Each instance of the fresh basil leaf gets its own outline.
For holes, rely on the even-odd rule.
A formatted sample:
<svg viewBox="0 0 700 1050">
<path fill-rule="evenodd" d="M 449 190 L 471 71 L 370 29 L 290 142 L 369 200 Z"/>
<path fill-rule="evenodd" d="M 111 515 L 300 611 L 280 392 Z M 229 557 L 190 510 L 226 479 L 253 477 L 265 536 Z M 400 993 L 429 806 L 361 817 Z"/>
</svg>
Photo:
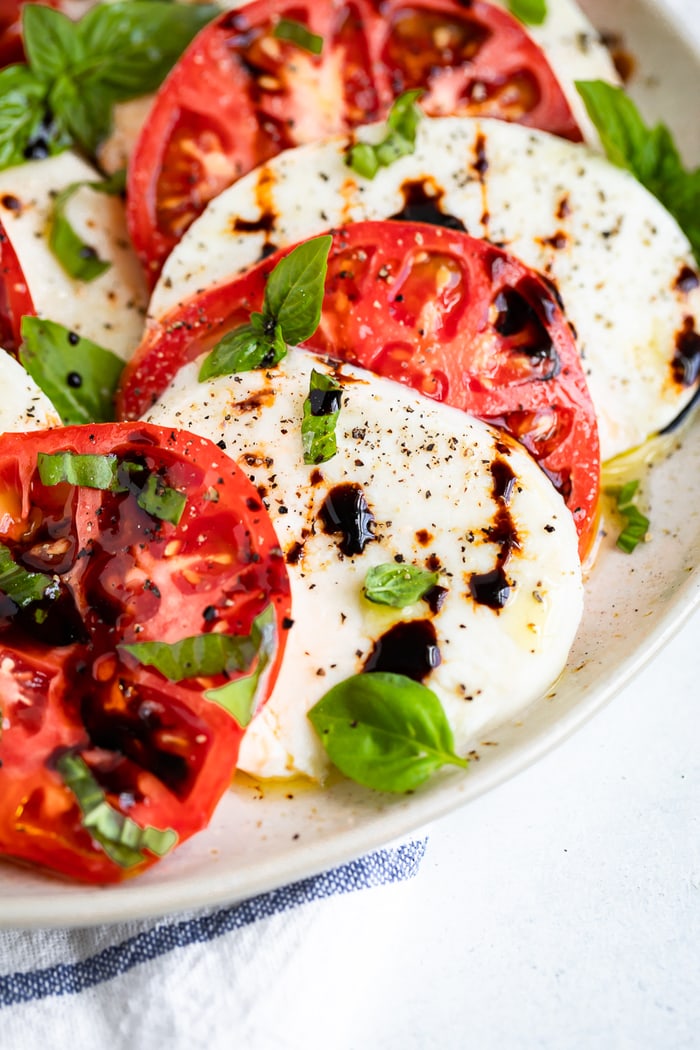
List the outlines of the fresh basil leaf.
<svg viewBox="0 0 700 1050">
<path fill-rule="evenodd" d="M 261 331 L 259 326 L 249 323 L 240 326 L 225 335 L 203 360 L 198 377 L 200 383 L 220 375 L 228 375 L 271 366 L 277 363 L 286 353 L 286 346 L 277 325 L 270 334 Z"/>
<path fill-rule="evenodd" d="M 285 343 L 294 346 L 313 335 L 319 323 L 326 279 L 328 257 L 332 241 L 331 234 L 313 238 L 298 245 L 277 264 L 269 276 L 266 287 L 263 308 L 264 321 L 272 320 L 279 325 Z"/>
<path fill-rule="evenodd" d="M 237 636 L 215 633 L 208 633 L 188 637 L 174 643 L 148 642 L 122 644 L 118 648 L 128 653 L 142 664 L 152 666 L 171 681 L 178 682 L 190 678 L 214 676 L 235 671 L 248 670 L 258 652 L 251 636 Z"/>
<path fill-rule="evenodd" d="M 387 131 L 385 137 L 377 144 L 359 142 L 350 147 L 347 156 L 347 163 L 357 173 L 370 180 L 380 168 L 388 166 L 401 157 L 414 152 L 417 127 L 422 117 L 422 112 L 415 102 L 423 92 L 422 88 L 404 92 L 396 98 L 387 117 Z"/>
<path fill-rule="evenodd" d="M 277 648 L 276 620 L 274 607 L 270 604 L 254 619 L 249 638 L 257 655 L 257 660 L 252 670 L 233 681 L 215 689 L 205 690 L 204 697 L 224 708 L 235 720 L 241 728 L 247 727 L 255 714 L 258 689 L 261 679 Z"/>
<path fill-rule="evenodd" d="M 19 350 L 19 359 L 29 374 L 51 401 L 65 424 L 73 424 L 110 421 L 114 419 L 113 398 L 124 363 L 112 352 L 54 322 L 26 315 L 21 322 L 22 343 Z"/>
<path fill-rule="evenodd" d="M 222 11 L 217 5 L 165 3 L 154 0 L 123 0 L 119 2 L 98 5 L 89 10 L 75 26 L 86 58 L 73 72 L 76 81 L 85 86 L 97 84 L 114 101 L 124 101 L 156 90 L 179 57 L 199 31 Z"/>
<path fill-rule="evenodd" d="M 576 81 L 576 87 L 584 102 L 589 115 L 599 134 L 607 156 L 613 163 L 630 171 L 666 208 L 676 220 L 690 242 L 696 260 L 700 265 L 700 168 L 688 171 L 684 166 L 669 129 L 660 123 L 651 128 L 644 122 L 635 104 L 623 89 L 601 81 Z"/>
<path fill-rule="evenodd" d="M 109 858 L 121 867 L 127 869 L 137 866 L 148 859 L 145 851 L 160 858 L 171 851 L 178 841 L 178 834 L 170 828 L 164 830 L 148 825 L 143 827 L 111 805 L 82 757 L 67 751 L 56 760 L 56 768 L 66 786 L 75 797 L 82 814 L 82 824 L 96 842 L 100 844 Z"/>
<path fill-rule="evenodd" d="M 616 500 L 616 509 L 623 519 L 624 526 L 616 542 L 617 547 L 627 553 L 632 553 L 638 544 L 645 541 L 650 527 L 650 521 L 639 509 L 634 501 L 639 485 L 639 480 L 632 480 L 617 488 L 611 488 L 606 491 Z"/>
<path fill-rule="evenodd" d="M 47 154 L 59 152 L 67 146 L 59 131 L 54 134 L 44 128 L 45 122 L 47 91 L 46 86 L 27 66 L 13 65 L 0 71 L 0 170 L 24 163 L 31 150 L 31 144 L 47 130 L 44 136 Z"/>
<path fill-rule="evenodd" d="M 249 323 L 241 325 L 224 336 L 203 360 L 198 377 L 200 382 L 221 375 L 274 366 L 287 354 L 287 345 L 296 345 L 312 335 L 319 323 L 325 285 L 328 255 L 332 241 L 331 235 L 324 235 L 298 245 L 275 266 L 267 281 L 262 312 L 253 312 Z"/>
<path fill-rule="evenodd" d="M 0 593 L 3 593 L 21 608 L 46 598 L 55 599 L 59 593 L 59 585 L 52 577 L 42 573 L 28 571 L 15 562 L 10 551 L 4 544 L 0 543 Z"/>
<path fill-rule="evenodd" d="M 308 716 L 333 764 L 346 776 L 365 786 L 381 791 L 400 792 L 413 791 L 443 764 L 453 764 L 464 768 L 469 763 L 454 753 L 453 735 L 440 701 L 431 690 L 407 677 L 387 672 L 374 672 L 352 676 L 332 688 L 308 711 Z"/>
<path fill-rule="evenodd" d="M 115 490 L 119 487 L 117 476 L 119 461 L 115 454 L 78 454 L 66 450 L 52 454 L 39 452 L 37 456 L 37 466 L 41 483 L 46 486 L 53 486 L 64 482 L 75 486 L 105 490 Z"/>
<path fill-rule="evenodd" d="M 369 601 L 397 608 L 403 608 L 420 600 L 438 583 L 439 574 L 408 563 L 386 563 L 369 568 L 365 577 L 364 594 Z"/>
<path fill-rule="evenodd" d="M 82 46 L 75 29 L 75 23 L 60 11 L 34 3 L 26 3 L 22 10 L 22 33 L 23 45 L 28 63 L 36 75 L 46 82 L 50 82 L 69 70 L 84 57 Z"/>
<path fill-rule="evenodd" d="M 140 507 L 155 518 L 177 525 L 180 521 L 186 505 L 187 499 L 186 495 L 166 485 L 158 475 L 150 473 L 145 485 L 137 497 L 137 502 Z"/>
<path fill-rule="evenodd" d="M 547 17 L 547 7 L 546 0 L 508 0 L 508 9 L 518 20 L 527 25 L 539 25 L 543 24 Z"/>
<path fill-rule="evenodd" d="M 281 18 L 276 25 L 273 31 L 273 36 L 277 38 L 294 44 L 298 47 L 311 53 L 317 55 L 321 54 L 323 47 L 323 38 L 311 32 L 306 26 L 299 22 L 291 19 Z"/>
<path fill-rule="evenodd" d="M 309 395 L 304 401 L 302 425 L 302 443 L 304 463 L 308 465 L 318 464 L 329 460 L 337 453 L 337 443 L 335 430 L 341 407 L 342 384 L 332 376 L 313 369 L 311 374 Z"/>
</svg>

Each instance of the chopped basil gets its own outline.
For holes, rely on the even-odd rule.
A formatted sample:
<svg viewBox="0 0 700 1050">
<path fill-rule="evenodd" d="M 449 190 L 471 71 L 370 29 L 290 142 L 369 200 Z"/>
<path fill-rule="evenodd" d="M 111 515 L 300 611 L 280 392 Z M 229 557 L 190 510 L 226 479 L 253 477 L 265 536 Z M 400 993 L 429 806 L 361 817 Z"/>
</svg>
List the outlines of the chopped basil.
<svg viewBox="0 0 700 1050">
<path fill-rule="evenodd" d="M 371 180 L 380 168 L 388 166 L 400 157 L 414 152 L 417 127 L 423 113 L 416 104 L 416 100 L 423 93 L 423 89 L 414 89 L 403 93 L 396 98 L 387 117 L 387 134 L 377 145 L 359 141 L 350 147 L 347 157 L 347 163 L 355 172 Z"/>
<path fill-rule="evenodd" d="M 342 386 L 334 377 L 313 369 L 311 374 L 309 395 L 304 402 L 302 426 L 302 440 L 304 463 L 310 465 L 325 462 L 332 458 L 337 452 L 337 445 L 335 429 L 341 406 Z"/>
<path fill-rule="evenodd" d="M 49 245 L 52 252 L 63 268 L 70 277 L 88 282 L 99 277 L 110 268 L 111 262 L 100 259 L 95 249 L 82 240 L 73 228 L 67 215 L 67 208 L 70 201 L 80 189 L 85 188 L 108 195 L 117 195 L 123 192 L 125 181 L 125 171 L 119 171 L 115 176 L 102 182 L 86 181 L 73 183 L 57 195 L 54 201 L 49 229 Z"/>
<path fill-rule="evenodd" d="M 547 7 L 546 0 L 508 0 L 508 8 L 512 14 L 524 24 L 540 25 L 547 19 Z"/>
<path fill-rule="evenodd" d="M 19 350 L 19 359 L 29 374 L 52 402 L 65 425 L 112 421 L 114 417 L 113 398 L 124 364 L 115 354 L 57 323 L 32 316 L 23 316 L 21 323 L 22 343 Z"/>
<path fill-rule="evenodd" d="M 247 727 L 256 711 L 256 702 L 259 683 L 277 647 L 276 619 L 274 607 L 270 605 L 254 620 L 249 638 L 257 655 L 255 666 L 248 673 L 225 685 L 204 692 L 206 698 L 224 708 L 235 720 L 241 728 Z"/>
<path fill-rule="evenodd" d="M 0 169 L 25 162 L 27 158 L 53 155 L 75 145 L 92 155 L 111 130 L 113 105 L 154 91 L 198 31 L 219 13 L 217 6 L 162 3 L 157 0 L 124 0 L 95 6 L 76 22 L 50 7 L 29 3 L 22 7 L 22 34 L 27 63 L 8 67 L 0 72 Z"/>
<path fill-rule="evenodd" d="M 56 767 L 66 786 L 76 798 L 82 814 L 82 824 L 96 842 L 100 844 L 109 858 L 121 867 L 127 869 L 137 866 L 148 859 L 144 850 L 161 858 L 174 848 L 178 840 L 178 835 L 172 828 L 162 830 L 149 825 L 143 827 L 111 805 L 84 760 L 80 756 L 66 752 L 56 761 Z"/>
<path fill-rule="evenodd" d="M 5 545 L 0 543 L 0 592 L 9 597 L 20 609 L 30 604 L 47 598 L 53 599 L 59 596 L 59 584 L 52 577 L 42 573 L 28 571 L 15 562 L 10 551 Z"/>
<path fill-rule="evenodd" d="M 117 492 L 126 492 L 131 486 L 122 483 L 124 472 L 132 477 L 141 473 L 146 474 L 144 483 L 136 492 L 137 503 L 145 511 L 155 518 L 178 525 L 187 502 L 186 495 L 166 485 L 157 474 L 149 473 L 139 464 L 119 460 L 115 454 L 78 454 L 67 450 L 53 454 L 39 452 L 37 460 L 38 470 L 42 484 L 50 486 L 65 482 L 77 486 Z"/>
<path fill-rule="evenodd" d="M 281 18 L 274 28 L 273 36 L 277 38 L 294 44 L 300 48 L 316 55 L 321 54 L 323 47 L 323 38 L 313 33 L 301 23 L 292 19 Z"/>
<path fill-rule="evenodd" d="M 308 716 L 333 764 L 346 776 L 366 786 L 380 791 L 403 792 L 414 790 L 442 765 L 451 764 L 466 767 L 468 763 L 454 753 L 453 735 L 440 701 L 431 690 L 407 677 L 387 672 L 374 672 L 352 676 L 335 686 L 308 712 Z"/>
<path fill-rule="evenodd" d="M 205 358 L 200 368 L 198 381 L 202 382 L 217 376 L 273 366 L 286 355 L 288 345 L 296 345 L 314 334 L 319 322 L 324 291 L 328 256 L 332 240 L 331 235 L 324 235 L 299 244 L 275 266 L 266 282 L 262 313 L 253 312 L 248 324 L 242 325 L 227 334 Z"/>
<path fill-rule="evenodd" d="M 624 520 L 624 527 L 616 542 L 617 547 L 627 553 L 632 553 L 638 544 L 645 541 L 650 525 L 649 519 L 641 513 L 637 505 L 633 501 L 638 489 L 639 480 L 633 480 L 616 489 L 608 489 L 609 494 L 615 497 L 617 510 Z"/>
<path fill-rule="evenodd" d="M 137 502 L 140 507 L 155 518 L 177 525 L 180 521 L 186 505 L 187 499 L 186 495 L 173 488 L 167 486 L 157 474 L 149 474 L 146 483 L 137 497 Z"/>
<path fill-rule="evenodd" d="M 403 608 L 418 601 L 439 582 L 439 574 L 408 563 L 388 563 L 371 567 L 366 574 L 364 589 L 365 597 L 372 602 L 398 608 Z"/>
<path fill-rule="evenodd" d="M 644 122 L 635 104 L 623 89 L 601 81 L 576 81 L 576 87 L 599 134 L 608 158 L 615 164 L 630 171 L 666 208 L 674 217 L 690 241 L 695 258 L 700 264 L 700 167 L 690 170 L 685 169 L 669 128 L 660 122 L 651 128 Z"/>
<path fill-rule="evenodd" d="M 79 454 L 68 451 L 52 454 L 39 452 L 37 458 L 38 474 L 43 485 L 51 486 L 66 482 L 71 485 L 104 490 L 114 490 L 118 487 L 117 474 L 119 463 L 117 456 L 113 454 Z"/>
</svg>

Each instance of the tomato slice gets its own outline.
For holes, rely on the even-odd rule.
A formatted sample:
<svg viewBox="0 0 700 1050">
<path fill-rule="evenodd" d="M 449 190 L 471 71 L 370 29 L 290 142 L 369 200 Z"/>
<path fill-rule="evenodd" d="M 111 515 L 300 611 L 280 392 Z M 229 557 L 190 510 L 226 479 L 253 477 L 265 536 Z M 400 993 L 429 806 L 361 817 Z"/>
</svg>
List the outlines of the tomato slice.
<svg viewBox="0 0 700 1050">
<path fill-rule="evenodd" d="M 461 114 L 492 116 L 520 122 L 578 141 L 582 137 L 563 93 L 544 56 L 514 17 L 484 0 L 424 0 L 410 5 L 403 0 L 336 0 L 314 5 L 296 0 L 254 0 L 208 24 L 187 50 L 160 89 L 131 159 L 128 182 L 128 219 L 131 238 L 152 283 L 171 249 L 212 198 L 245 173 L 286 148 L 336 134 L 385 116 L 395 96 L 407 88 L 426 87 L 422 105 L 432 115 Z M 319 56 L 275 36 L 274 30 L 281 17 L 299 22 L 324 40 Z"/>
<path fill-rule="evenodd" d="M 88 882 L 113 882 L 140 872 L 158 859 L 150 831 L 129 862 L 114 857 L 113 824 L 125 823 L 127 844 L 147 828 L 159 839 L 181 842 L 206 825 L 233 775 L 243 728 L 223 703 L 221 690 L 259 668 L 255 706 L 263 702 L 274 684 L 291 620 L 288 577 L 274 530 L 257 492 L 239 468 L 211 443 L 194 435 L 138 424 L 107 424 L 0 436 L 0 542 L 18 567 L 52 581 L 51 593 L 25 604 L 0 590 L 0 692 L 3 720 L 0 742 L 0 852 Z M 193 635 L 251 636 L 259 617 L 268 615 L 268 648 L 237 669 L 196 666 L 198 676 L 173 680 L 120 646 L 141 642 L 175 643 Z M 114 490 L 67 483 L 43 484 L 38 471 L 38 455 L 65 453 L 116 457 L 119 484 Z M 180 520 L 148 499 L 150 478 L 160 499 L 173 492 L 185 498 Z M 85 800 L 66 770 L 76 770 L 102 808 L 96 825 L 84 810 Z"/>
<path fill-rule="evenodd" d="M 0 346 L 15 357 L 21 342 L 21 320 L 23 316 L 36 313 L 24 273 L 15 251 L 2 223 L 0 221 Z"/>
<path fill-rule="evenodd" d="M 359 223 L 334 231 L 320 325 L 305 346 L 330 357 L 358 364 L 504 428 L 525 445 L 565 498 L 577 524 L 582 558 L 592 544 L 597 520 L 600 462 L 596 417 L 573 336 L 553 289 L 539 275 L 505 252 L 462 231 L 420 223 L 391 221 Z M 290 249 L 284 249 L 227 283 L 217 285 L 183 303 L 151 329 L 125 369 L 117 401 L 120 415 L 136 419 L 156 401 L 180 366 L 208 350 L 228 331 L 249 319 L 251 311 L 261 309 L 267 275 Z"/>
</svg>

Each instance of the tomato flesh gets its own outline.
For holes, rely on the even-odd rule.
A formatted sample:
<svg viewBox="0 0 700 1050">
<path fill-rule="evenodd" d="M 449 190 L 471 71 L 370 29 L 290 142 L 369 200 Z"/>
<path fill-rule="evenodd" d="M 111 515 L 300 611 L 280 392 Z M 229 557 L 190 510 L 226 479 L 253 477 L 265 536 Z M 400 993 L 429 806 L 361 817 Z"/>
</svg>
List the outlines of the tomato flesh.
<svg viewBox="0 0 700 1050">
<path fill-rule="evenodd" d="M 141 826 L 174 831 L 180 843 L 206 825 L 233 775 L 243 728 L 226 709 L 203 694 L 241 676 L 235 671 L 173 681 L 119 648 L 124 644 L 148 641 L 173 642 L 198 634 L 248 635 L 256 617 L 272 604 L 277 642 L 255 703 L 262 703 L 272 687 L 282 658 L 290 608 L 288 578 L 274 531 L 257 492 L 232 461 L 208 441 L 191 435 L 138 424 L 110 424 L 0 437 L 0 475 L 16 499 L 5 499 L 0 517 L 0 540 L 21 568 L 51 577 L 60 592 L 22 607 L 0 592 L 0 692 L 3 717 L 0 756 L 0 852 L 85 881 L 112 882 L 140 872 L 158 858 L 147 850 L 140 862 L 126 867 L 116 863 L 85 826 L 78 800 L 60 773 L 61 755 L 79 756 L 115 811 Z M 129 463 L 129 479 L 154 476 L 187 497 L 179 523 L 162 520 L 139 504 L 139 485 L 117 492 L 62 483 L 46 487 L 38 477 L 37 454 L 64 452 L 116 455 L 119 462 Z"/>
<path fill-rule="evenodd" d="M 403 0 L 335 0 L 313 5 L 291 0 L 256 0 L 222 15 L 199 34 L 161 87 L 128 167 L 128 221 L 132 240 L 151 281 L 155 281 L 168 253 L 210 200 L 238 178 L 286 148 L 341 133 L 385 116 L 396 96 L 408 88 L 424 87 L 420 103 L 429 115 L 485 115 L 515 121 L 578 141 L 582 138 L 568 104 L 544 56 L 514 17 L 484 0 L 424 0 L 410 5 Z M 279 18 L 295 20 L 323 39 L 322 54 L 314 55 L 273 35 Z"/>
<path fill-rule="evenodd" d="M 21 341 L 21 320 L 23 316 L 36 314 L 25 276 L 14 249 L 1 221 L 0 223 L 0 345 L 9 353 L 16 357 Z"/>
<path fill-rule="evenodd" d="M 500 426 L 524 444 L 563 495 L 575 519 L 583 557 L 591 545 L 596 530 L 600 464 L 596 418 L 571 330 L 553 291 L 538 274 L 494 246 L 460 231 L 423 223 L 388 221 L 359 223 L 334 231 L 320 324 L 305 346 L 329 357 L 355 363 Z M 180 367 L 214 346 L 223 335 L 261 309 L 267 275 L 290 249 L 283 249 L 231 281 L 217 285 L 183 303 L 150 330 L 124 371 L 117 404 L 123 418 L 138 418 L 156 401 Z"/>
</svg>

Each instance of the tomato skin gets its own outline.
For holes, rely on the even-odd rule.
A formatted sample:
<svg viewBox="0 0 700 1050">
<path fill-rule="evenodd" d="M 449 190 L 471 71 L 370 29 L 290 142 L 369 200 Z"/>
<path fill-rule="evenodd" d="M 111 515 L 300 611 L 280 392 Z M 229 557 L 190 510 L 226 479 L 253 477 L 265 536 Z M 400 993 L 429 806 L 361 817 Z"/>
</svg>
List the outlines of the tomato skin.
<svg viewBox="0 0 700 1050">
<path fill-rule="evenodd" d="M 330 357 L 357 364 L 500 426 L 525 445 L 564 496 L 577 524 L 582 558 L 589 549 L 595 536 L 600 479 L 600 458 L 596 418 L 573 336 L 554 292 L 538 274 L 494 246 L 457 230 L 427 224 L 393 221 L 356 223 L 333 232 L 321 321 L 316 332 L 303 346 Z M 125 369 L 116 401 L 121 418 L 136 418 L 148 411 L 181 366 L 213 347 L 226 332 L 247 321 L 252 311 L 261 309 L 267 275 L 292 247 L 279 251 L 231 281 L 215 285 L 180 305 L 150 329 Z"/>
<path fill-rule="evenodd" d="M 253 0 L 234 11 L 224 13 L 199 34 L 163 83 L 129 164 L 127 215 L 131 237 L 150 281 L 154 283 L 167 255 L 210 199 L 248 171 L 287 148 L 333 135 L 385 117 L 396 95 L 409 87 L 426 87 L 421 103 L 430 115 L 483 115 L 512 120 L 578 141 L 582 138 L 567 102 L 542 52 L 514 17 L 484 0 L 424 0 L 408 5 L 405 0 L 334 0 L 314 5 L 293 0 Z M 319 57 L 274 37 L 272 29 L 281 17 L 298 20 L 325 41 Z"/>
<path fill-rule="evenodd" d="M 255 489 L 231 460 L 209 442 L 191 434 L 138 424 L 106 424 L 0 436 L 0 475 L 5 496 L 0 539 L 26 569 L 52 573 L 61 586 L 60 617 L 68 626 L 57 639 L 48 601 L 41 604 L 47 616 L 40 626 L 8 609 L 9 599 L 0 595 L 0 704 L 3 714 L 0 761 L 0 854 L 41 865 L 67 876 L 90 882 L 115 882 L 139 873 L 158 859 L 150 853 L 135 867 L 121 868 L 86 831 L 75 796 L 62 779 L 56 763 L 67 752 L 81 757 L 113 806 L 140 825 L 175 830 L 180 843 L 205 826 L 232 777 L 243 730 L 222 706 L 206 698 L 203 691 L 225 684 L 229 676 L 171 681 L 118 648 L 133 641 L 172 641 L 217 628 L 228 634 L 249 634 L 253 620 L 272 602 L 278 640 L 257 703 L 262 702 L 272 689 L 282 658 L 290 608 L 289 584 L 274 530 Z M 132 493 L 41 484 L 36 471 L 37 453 L 67 452 L 109 454 L 142 463 L 188 496 L 179 524 L 160 521 L 138 507 Z"/>
<path fill-rule="evenodd" d="M 22 317 L 36 313 L 23 270 L 14 249 L 1 221 L 0 224 L 0 345 L 15 357 L 21 342 L 20 326 Z"/>
</svg>

